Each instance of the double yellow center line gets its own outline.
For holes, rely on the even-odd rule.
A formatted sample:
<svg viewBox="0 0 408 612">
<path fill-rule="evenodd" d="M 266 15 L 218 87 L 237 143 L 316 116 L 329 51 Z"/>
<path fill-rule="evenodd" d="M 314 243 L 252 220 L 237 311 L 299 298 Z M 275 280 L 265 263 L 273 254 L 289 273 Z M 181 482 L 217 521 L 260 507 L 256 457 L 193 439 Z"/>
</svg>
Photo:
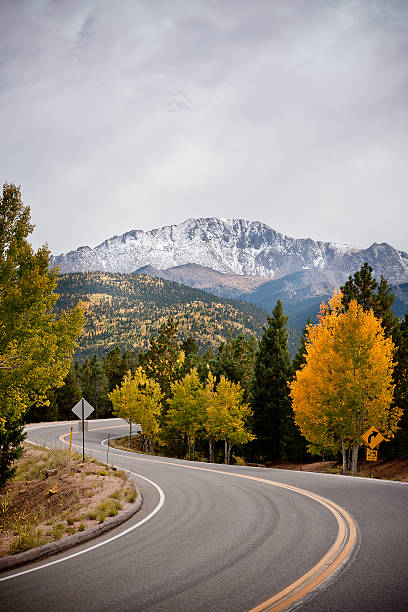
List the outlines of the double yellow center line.
<svg viewBox="0 0 408 612">
<path fill-rule="evenodd" d="M 325 507 L 335 517 L 338 527 L 337 536 L 333 544 L 321 560 L 302 576 L 267 600 L 252 608 L 249 612 L 275 612 L 282 611 L 304 598 L 310 593 L 330 578 L 350 559 L 357 543 L 357 528 L 355 522 L 346 510 L 334 502 L 315 493 L 290 485 L 250 475 L 224 471 L 215 469 L 178 463 L 170 461 L 160 460 L 163 464 L 175 466 L 183 469 L 198 470 L 234 478 L 247 479 L 294 492 L 304 496 Z M 153 462 L 157 464 L 157 460 L 144 457 L 137 457 L 132 453 L 134 459 L 138 461 Z M 65 439 L 69 434 L 65 434 L 60 437 L 61 441 L 67 443 Z M 124 456 L 119 453 L 111 452 L 111 455 Z"/>
</svg>

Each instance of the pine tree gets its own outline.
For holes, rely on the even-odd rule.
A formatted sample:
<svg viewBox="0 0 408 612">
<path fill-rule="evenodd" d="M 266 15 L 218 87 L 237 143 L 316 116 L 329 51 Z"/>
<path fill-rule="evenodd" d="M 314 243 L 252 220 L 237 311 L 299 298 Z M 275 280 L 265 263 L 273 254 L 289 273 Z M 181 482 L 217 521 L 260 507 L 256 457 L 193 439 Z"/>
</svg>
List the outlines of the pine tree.
<svg viewBox="0 0 408 612">
<path fill-rule="evenodd" d="M 108 380 L 108 385 L 109 391 L 113 390 L 115 387 L 120 385 L 124 375 L 127 371 L 123 369 L 124 364 L 123 363 L 121 349 L 117 346 L 116 346 L 109 351 L 109 352 L 103 359 L 103 365 L 106 376 Z"/>
<path fill-rule="evenodd" d="M 23 426 L 18 422 L 12 421 L 4 430 L 0 428 L 0 492 L 8 480 L 12 477 L 16 470 L 16 460 L 21 457 L 23 450 L 23 442 L 26 437 Z"/>
<path fill-rule="evenodd" d="M 75 418 L 72 409 L 78 401 L 82 398 L 83 392 L 79 382 L 75 366 L 72 365 L 64 381 L 64 385 L 60 388 L 54 391 L 54 399 L 57 409 L 58 418 L 61 420 L 67 420 Z"/>
<path fill-rule="evenodd" d="M 407 313 L 400 323 L 398 345 L 395 356 L 396 365 L 394 372 L 395 389 L 394 394 L 394 405 L 403 410 L 403 414 L 399 424 L 399 428 L 395 436 L 388 445 L 381 451 L 381 455 L 387 457 L 408 457 L 408 315 Z"/>
<path fill-rule="evenodd" d="M 91 383 L 89 390 L 87 392 L 89 396 L 89 401 L 95 409 L 95 413 L 94 418 L 101 418 L 110 416 L 109 403 L 107 396 L 108 390 L 108 381 L 101 363 L 96 355 L 93 355 L 90 361 Z"/>
<path fill-rule="evenodd" d="M 341 288 L 343 305 L 346 311 L 352 300 L 355 300 L 361 305 L 365 311 L 372 309 L 376 318 L 380 319 L 385 330 L 387 336 L 392 336 L 395 342 L 395 334 L 398 334 L 398 320 L 392 312 L 392 306 L 396 297 L 392 294 L 387 280 L 382 276 L 379 284 L 372 275 L 373 269 L 366 261 L 359 271 L 355 272 Z"/>
<path fill-rule="evenodd" d="M 346 309 L 352 300 L 356 300 L 366 311 L 373 307 L 376 299 L 376 292 L 378 285 L 377 281 L 372 276 L 373 269 L 366 261 L 360 270 L 349 276 L 348 280 L 343 287 L 340 288 L 343 298 L 342 297 L 343 304 Z"/>
<path fill-rule="evenodd" d="M 148 377 L 153 378 L 159 383 L 163 394 L 166 400 L 171 396 L 171 383 L 176 381 L 181 377 L 184 358 L 184 354 L 181 350 L 177 338 L 178 322 L 171 318 L 162 324 L 157 337 L 152 339 L 150 343 L 150 347 L 144 354 L 140 355 L 140 362 Z"/>
<path fill-rule="evenodd" d="M 90 361 L 87 357 L 79 368 L 78 374 L 78 378 L 82 391 L 83 396 L 86 400 L 92 404 L 90 399 L 90 395 L 92 387 L 92 375 Z"/>
<path fill-rule="evenodd" d="M 291 374 L 291 362 L 287 342 L 287 318 L 284 314 L 281 301 L 279 299 L 271 315 L 267 315 L 267 324 L 264 328 L 255 362 L 255 370 L 252 394 L 253 422 L 253 429 L 257 439 L 254 443 L 254 449 L 259 459 L 273 461 L 287 456 L 286 442 L 290 431 L 294 426 L 291 417 L 291 404 L 289 396 L 288 382 Z"/>
<path fill-rule="evenodd" d="M 306 363 L 306 339 L 307 329 L 311 324 L 311 316 L 309 315 L 306 325 L 302 331 L 299 348 L 293 360 L 292 365 L 293 377 L 296 372 L 300 369 L 302 365 Z"/>
<path fill-rule="evenodd" d="M 190 336 L 184 340 L 181 345 L 181 349 L 182 349 L 184 353 L 186 358 L 190 356 L 192 354 L 197 354 L 198 352 L 198 346 L 197 342 L 193 336 Z"/>
<path fill-rule="evenodd" d="M 245 337 L 242 333 L 235 338 L 229 337 L 225 343 L 222 343 L 218 349 L 216 357 L 210 362 L 210 369 L 218 381 L 222 375 L 229 380 L 235 383 L 239 383 L 244 392 L 244 399 L 247 403 L 250 398 L 250 390 L 254 373 L 255 358 L 258 347 L 257 339 L 253 336 Z"/>
<path fill-rule="evenodd" d="M 134 374 L 139 365 L 139 360 L 138 356 L 134 351 L 124 350 L 122 356 L 122 362 L 121 366 L 123 373 L 130 371 Z"/>
<path fill-rule="evenodd" d="M 196 340 L 193 336 L 189 336 L 188 338 L 181 343 L 181 349 L 185 357 L 182 369 L 182 374 L 185 375 L 189 373 L 193 368 L 201 372 L 204 366 L 204 362 L 202 354 L 199 352 L 199 348 Z M 204 377 L 205 380 L 206 373 Z"/>
</svg>

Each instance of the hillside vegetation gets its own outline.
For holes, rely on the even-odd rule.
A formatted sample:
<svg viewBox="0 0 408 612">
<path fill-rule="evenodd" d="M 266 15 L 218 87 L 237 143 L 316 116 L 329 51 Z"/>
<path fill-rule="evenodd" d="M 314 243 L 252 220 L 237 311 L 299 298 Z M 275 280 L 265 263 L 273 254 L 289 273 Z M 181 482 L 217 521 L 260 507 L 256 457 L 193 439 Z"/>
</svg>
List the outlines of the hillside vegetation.
<svg viewBox="0 0 408 612">
<path fill-rule="evenodd" d="M 70 308 L 81 299 L 85 305 L 87 322 L 80 338 L 76 355 L 80 360 L 95 353 L 100 355 L 107 353 L 115 344 L 127 349 L 139 350 L 148 348 L 149 338 L 157 332 L 161 324 L 170 317 L 174 317 L 179 323 L 179 332 L 181 337 L 194 336 L 200 348 L 204 350 L 210 349 L 214 350 L 230 335 L 255 333 L 259 337 L 266 320 L 266 311 L 254 305 L 235 300 L 228 300 L 170 281 L 141 274 L 127 274 L 95 272 L 64 274 L 59 278 L 58 289 L 60 296 L 58 303 L 59 308 Z M 296 331 L 290 330 L 290 341 L 296 351 L 298 339 Z"/>
</svg>

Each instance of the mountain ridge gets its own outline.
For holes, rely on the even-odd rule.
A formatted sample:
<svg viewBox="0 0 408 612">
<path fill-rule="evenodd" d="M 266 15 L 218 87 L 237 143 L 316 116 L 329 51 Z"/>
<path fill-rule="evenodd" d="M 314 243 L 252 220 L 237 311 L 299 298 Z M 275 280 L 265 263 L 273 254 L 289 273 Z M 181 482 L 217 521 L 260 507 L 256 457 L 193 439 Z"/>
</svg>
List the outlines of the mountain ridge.
<svg viewBox="0 0 408 612">
<path fill-rule="evenodd" d="M 86 315 L 86 323 L 80 338 L 76 355 L 80 360 L 90 356 L 94 353 L 105 354 L 116 345 L 129 349 L 139 351 L 148 348 L 151 336 L 157 334 L 160 325 L 171 316 L 179 322 L 180 337 L 186 338 L 191 335 L 195 337 L 201 350 L 216 350 L 221 342 L 225 342 L 229 336 L 255 334 L 260 337 L 267 313 L 259 307 L 247 302 L 227 299 L 171 281 L 147 275 L 95 272 L 67 273 L 59 277 L 57 290 L 60 296 L 57 305 L 60 310 L 72 308 L 80 300 L 84 303 Z M 296 352 L 299 336 L 294 329 L 289 328 L 289 345 L 292 352 Z"/>
<path fill-rule="evenodd" d="M 278 232 L 262 222 L 239 219 L 227 219 L 208 217 L 188 220 L 180 224 L 149 230 L 132 230 L 121 235 L 109 238 L 93 249 L 85 245 L 72 252 L 51 257 L 51 265 L 58 265 L 62 273 L 90 271 L 129 273 L 148 265 L 158 270 L 162 270 L 188 264 L 195 264 L 210 268 L 221 273 L 245 276 L 257 276 L 275 279 L 303 269 L 330 269 L 348 274 L 352 273 L 366 261 L 372 265 L 377 276 L 383 274 L 393 283 L 408 282 L 408 254 L 397 250 L 386 243 L 375 243 L 366 250 L 334 242 L 315 241 L 310 238 L 294 238 Z"/>
</svg>

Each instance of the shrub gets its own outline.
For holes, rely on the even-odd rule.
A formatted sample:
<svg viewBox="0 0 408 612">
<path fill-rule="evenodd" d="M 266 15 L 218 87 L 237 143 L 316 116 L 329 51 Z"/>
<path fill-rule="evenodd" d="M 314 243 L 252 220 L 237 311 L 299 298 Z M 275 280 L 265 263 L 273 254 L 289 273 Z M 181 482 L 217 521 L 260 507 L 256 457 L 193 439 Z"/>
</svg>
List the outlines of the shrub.
<svg viewBox="0 0 408 612">
<path fill-rule="evenodd" d="M 9 553 L 13 555 L 39 546 L 45 543 L 41 530 L 31 525 L 22 525 L 17 528 L 17 535 L 13 540 L 9 549 Z"/>
</svg>

